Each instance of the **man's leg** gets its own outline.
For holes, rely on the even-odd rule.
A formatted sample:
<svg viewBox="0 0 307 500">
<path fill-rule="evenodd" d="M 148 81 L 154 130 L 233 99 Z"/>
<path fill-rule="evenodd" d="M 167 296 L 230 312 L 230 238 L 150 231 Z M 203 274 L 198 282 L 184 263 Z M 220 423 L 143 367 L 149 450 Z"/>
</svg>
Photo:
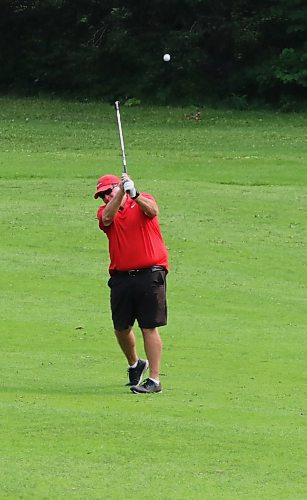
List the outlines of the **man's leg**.
<svg viewBox="0 0 307 500">
<path fill-rule="evenodd" d="M 128 370 L 129 382 L 127 385 L 135 386 L 141 383 L 143 376 L 145 372 L 148 368 L 148 361 L 138 358 L 136 350 L 136 344 L 135 337 L 131 326 L 127 330 L 114 330 L 119 344 L 127 360 L 129 365 Z"/>
<path fill-rule="evenodd" d="M 144 341 L 144 347 L 149 363 L 149 377 L 159 381 L 160 373 L 160 364 L 162 349 L 162 342 L 161 338 L 159 334 L 158 328 L 154 328 L 150 329 L 146 328 L 142 328 L 143 337 Z"/>
<path fill-rule="evenodd" d="M 134 365 L 138 360 L 136 349 L 136 344 L 135 337 L 131 326 L 127 330 L 115 330 L 115 334 L 118 342 L 128 362 L 129 366 Z"/>
</svg>

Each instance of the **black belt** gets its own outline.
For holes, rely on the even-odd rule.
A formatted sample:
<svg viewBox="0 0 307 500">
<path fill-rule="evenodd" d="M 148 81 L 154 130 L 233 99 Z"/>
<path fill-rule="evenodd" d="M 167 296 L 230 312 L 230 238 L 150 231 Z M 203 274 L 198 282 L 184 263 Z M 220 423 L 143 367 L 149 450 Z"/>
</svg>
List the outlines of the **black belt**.
<svg viewBox="0 0 307 500">
<path fill-rule="evenodd" d="M 166 269 L 162 266 L 152 266 L 152 267 L 137 269 L 133 269 L 125 271 L 121 271 L 115 270 L 111 272 L 112 275 L 119 274 L 127 275 L 131 276 L 135 276 L 140 274 L 145 273 L 157 271 L 163 271 Z"/>
</svg>

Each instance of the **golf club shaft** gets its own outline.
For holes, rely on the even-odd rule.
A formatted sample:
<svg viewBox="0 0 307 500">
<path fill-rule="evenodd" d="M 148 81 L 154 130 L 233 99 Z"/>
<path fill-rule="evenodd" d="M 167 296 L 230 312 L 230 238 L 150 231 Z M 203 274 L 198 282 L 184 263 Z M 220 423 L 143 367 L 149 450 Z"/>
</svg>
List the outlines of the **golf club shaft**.
<svg viewBox="0 0 307 500">
<path fill-rule="evenodd" d="M 119 101 L 116 101 L 115 104 L 116 112 L 117 116 L 117 120 L 119 133 L 120 144 L 122 152 L 123 168 L 125 173 L 127 173 L 127 167 L 125 151 L 123 135 L 121 121 L 119 106 Z"/>
</svg>

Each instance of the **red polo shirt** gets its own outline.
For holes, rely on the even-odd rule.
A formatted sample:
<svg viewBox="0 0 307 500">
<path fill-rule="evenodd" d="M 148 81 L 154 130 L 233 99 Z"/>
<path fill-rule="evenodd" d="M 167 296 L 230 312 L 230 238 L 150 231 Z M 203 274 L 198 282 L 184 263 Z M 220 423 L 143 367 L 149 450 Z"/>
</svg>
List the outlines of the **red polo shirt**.
<svg viewBox="0 0 307 500">
<path fill-rule="evenodd" d="M 123 271 L 150 267 L 156 265 L 164 266 L 168 271 L 168 253 L 161 234 L 158 218 L 156 216 L 152 218 L 147 217 L 135 201 L 128 197 L 123 208 L 119 210 L 110 226 L 104 226 L 101 219 L 102 214 L 105 208 L 105 204 L 98 209 L 97 216 L 100 228 L 107 235 L 109 242 L 110 265 L 109 268 L 110 272 L 116 270 Z M 154 199 L 152 196 L 146 193 L 141 194 L 150 199 Z"/>
</svg>

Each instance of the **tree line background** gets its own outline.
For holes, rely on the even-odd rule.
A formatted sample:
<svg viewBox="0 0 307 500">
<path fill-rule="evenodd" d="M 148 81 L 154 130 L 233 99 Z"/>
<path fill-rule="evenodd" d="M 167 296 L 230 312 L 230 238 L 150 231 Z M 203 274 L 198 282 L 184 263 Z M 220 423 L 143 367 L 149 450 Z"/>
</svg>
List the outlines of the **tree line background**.
<svg viewBox="0 0 307 500">
<path fill-rule="evenodd" d="M 242 107 L 252 103 L 260 105 L 268 104 L 289 107 L 307 102 L 307 0 L 77 0 L 0 0 L 0 93 L 5 94 L 41 95 L 45 94 L 112 101 L 119 99 L 160 103 L 197 104 L 222 101 Z M 165 52 L 171 53 L 171 61 L 166 64 L 161 58 Z"/>
</svg>

